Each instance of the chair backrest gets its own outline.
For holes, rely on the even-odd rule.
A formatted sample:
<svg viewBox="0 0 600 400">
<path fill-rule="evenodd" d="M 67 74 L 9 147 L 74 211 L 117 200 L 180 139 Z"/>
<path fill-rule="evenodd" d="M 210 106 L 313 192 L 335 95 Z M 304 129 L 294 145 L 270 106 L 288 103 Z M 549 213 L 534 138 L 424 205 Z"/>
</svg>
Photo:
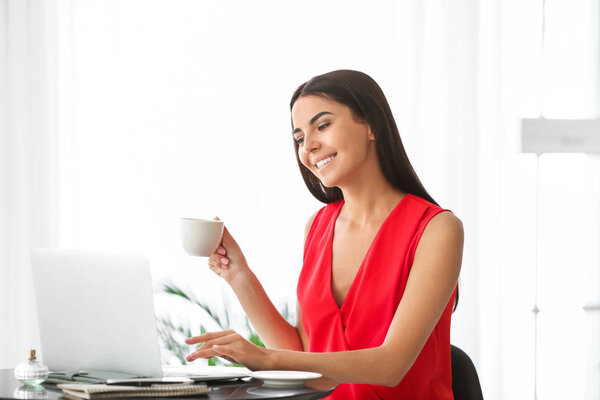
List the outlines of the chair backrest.
<svg viewBox="0 0 600 400">
<path fill-rule="evenodd" d="M 452 387 L 455 400 L 483 400 L 483 396 L 477 372 L 473 363 L 469 356 L 461 349 L 451 344 L 451 357 L 452 379 Z"/>
</svg>

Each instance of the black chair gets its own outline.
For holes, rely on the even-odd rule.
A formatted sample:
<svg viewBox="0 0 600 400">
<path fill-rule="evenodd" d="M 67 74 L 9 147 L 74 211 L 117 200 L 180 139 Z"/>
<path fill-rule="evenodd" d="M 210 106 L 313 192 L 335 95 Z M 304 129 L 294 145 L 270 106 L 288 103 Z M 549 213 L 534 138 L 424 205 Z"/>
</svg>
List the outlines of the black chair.
<svg viewBox="0 0 600 400">
<path fill-rule="evenodd" d="M 452 388 L 455 400 L 483 400 L 483 396 L 477 372 L 473 363 L 469 356 L 461 349 L 451 344 L 451 358 L 452 380 Z"/>
</svg>

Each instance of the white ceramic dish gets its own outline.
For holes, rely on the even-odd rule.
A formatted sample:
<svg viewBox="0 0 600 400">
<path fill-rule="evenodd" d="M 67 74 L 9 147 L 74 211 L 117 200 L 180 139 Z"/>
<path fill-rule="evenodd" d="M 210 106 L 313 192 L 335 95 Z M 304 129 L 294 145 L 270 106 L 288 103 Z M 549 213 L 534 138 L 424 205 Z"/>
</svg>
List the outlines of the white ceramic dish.
<svg viewBox="0 0 600 400">
<path fill-rule="evenodd" d="M 319 373 L 300 371 L 274 370 L 270 371 L 254 371 L 249 373 L 251 377 L 262 380 L 265 387 L 278 388 L 296 388 L 305 386 L 305 381 L 322 377 Z"/>
</svg>

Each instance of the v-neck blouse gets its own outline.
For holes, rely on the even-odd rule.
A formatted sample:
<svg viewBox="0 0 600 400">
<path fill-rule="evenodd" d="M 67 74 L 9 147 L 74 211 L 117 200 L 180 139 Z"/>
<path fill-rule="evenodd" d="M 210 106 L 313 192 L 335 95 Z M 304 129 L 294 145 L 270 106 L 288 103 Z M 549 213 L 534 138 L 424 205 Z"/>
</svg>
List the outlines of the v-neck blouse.
<svg viewBox="0 0 600 400">
<path fill-rule="evenodd" d="M 415 195 L 407 194 L 398 204 L 382 224 L 374 238 L 360 266 L 341 307 L 336 304 L 332 291 L 332 248 L 335 223 L 343 204 L 343 200 L 326 205 L 316 215 L 305 242 L 303 267 L 298 281 L 297 292 L 304 327 L 309 339 L 309 352 L 335 352 L 377 347 L 382 344 L 404 291 L 420 238 L 427 224 L 435 215 L 445 210 Z M 450 341 L 450 321 L 454 299 L 453 295 L 416 361 L 398 386 L 392 387 L 363 384 L 340 384 L 328 399 L 453 399 L 451 384 Z"/>
</svg>

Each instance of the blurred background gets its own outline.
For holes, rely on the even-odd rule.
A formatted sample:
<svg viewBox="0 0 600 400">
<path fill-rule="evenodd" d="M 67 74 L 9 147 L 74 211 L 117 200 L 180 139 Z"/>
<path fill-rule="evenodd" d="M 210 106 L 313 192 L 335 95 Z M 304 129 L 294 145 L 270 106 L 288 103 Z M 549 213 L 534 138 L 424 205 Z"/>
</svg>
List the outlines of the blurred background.
<svg viewBox="0 0 600 400">
<path fill-rule="evenodd" d="M 299 173 L 292 146 L 289 101 L 295 88 L 313 76 L 335 69 L 356 69 L 368 73 L 380 84 L 390 103 L 409 157 L 425 186 L 437 202 L 463 219 L 466 238 L 458 308 L 453 317 L 452 342 L 465 350 L 476 364 L 486 399 L 599 399 L 600 391 L 600 0 L 477 0 L 265 1 L 0 0 L 0 343 L 0 368 L 12 368 L 40 343 L 29 259 L 30 247 L 60 247 L 148 255 L 156 288 L 157 315 L 181 333 L 219 328 L 209 313 L 245 334 L 252 333 L 231 290 L 207 268 L 206 259 L 186 256 L 179 242 L 178 217 L 221 218 L 237 240 L 273 302 L 292 321 L 295 315 L 296 283 L 302 264 L 303 235 L 306 219 L 322 206 L 307 190 Z M 180 290 L 204 307 L 167 292 L 164 285 Z M 180 362 L 173 349 L 163 344 L 165 362 Z"/>
</svg>

